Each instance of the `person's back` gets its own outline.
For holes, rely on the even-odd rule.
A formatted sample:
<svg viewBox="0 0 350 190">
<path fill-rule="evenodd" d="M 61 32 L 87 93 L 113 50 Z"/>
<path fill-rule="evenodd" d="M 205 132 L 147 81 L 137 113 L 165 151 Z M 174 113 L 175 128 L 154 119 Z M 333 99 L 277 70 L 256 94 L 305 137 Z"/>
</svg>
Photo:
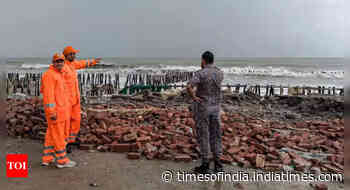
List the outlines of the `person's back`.
<svg viewBox="0 0 350 190">
<path fill-rule="evenodd" d="M 214 65 L 206 65 L 204 68 L 196 72 L 194 76 L 194 80 L 198 80 L 199 82 L 197 86 L 196 96 L 197 96 L 203 100 L 202 103 L 203 104 L 207 106 L 219 106 L 222 99 L 221 88 L 221 84 L 223 80 L 223 72 L 218 68 Z"/>
<path fill-rule="evenodd" d="M 193 169 L 194 171 L 200 173 L 208 173 L 209 169 L 209 145 L 214 157 L 215 172 L 219 172 L 223 171 L 223 167 L 220 158 L 222 151 L 220 116 L 220 103 L 222 98 L 221 91 L 221 84 L 223 80 L 223 72 L 214 65 L 214 55 L 208 51 L 202 54 L 202 61 L 201 65 L 202 69 L 194 73 L 194 75 L 188 84 L 187 89 L 194 102 L 193 103 L 191 108 L 195 124 L 195 129 L 197 136 L 197 141 L 199 142 L 202 165 Z M 194 87 L 198 88 L 194 94 Z"/>
</svg>

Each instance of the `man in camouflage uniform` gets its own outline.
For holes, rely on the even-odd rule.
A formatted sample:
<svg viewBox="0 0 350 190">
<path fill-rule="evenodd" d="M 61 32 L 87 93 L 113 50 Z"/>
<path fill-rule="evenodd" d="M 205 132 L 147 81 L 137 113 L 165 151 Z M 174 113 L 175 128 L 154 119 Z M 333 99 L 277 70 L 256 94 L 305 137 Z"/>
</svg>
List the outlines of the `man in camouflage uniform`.
<svg viewBox="0 0 350 190">
<path fill-rule="evenodd" d="M 214 55 L 208 51 L 202 54 L 201 70 L 195 72 L 193 78 L 189 82 L 187 86 L 188 93 L 189 93 L 193 100 L 191 108 L 195 122 L 196 131 L 201 153 L 202 165 L 193 169 L 194 171 L 200 173 L 208 173 L 210 164 L 208 156 L 209 154 L 209 146 L 210 144 L 210 149 L 213 154 L 215 167 L 214 171 L 217 172 L 223 171 L 223 167 L 220 160 L 220 157 L 222 153 L 222 147 L 221 134 L 222 136 L 220 121 L 220 103 L 222 98 L 221 91 L 221 84 L 223 80 L 223 72 L 214 65 Z M 194 94 L 194 87 L 198 88 Z"/>
</svg>

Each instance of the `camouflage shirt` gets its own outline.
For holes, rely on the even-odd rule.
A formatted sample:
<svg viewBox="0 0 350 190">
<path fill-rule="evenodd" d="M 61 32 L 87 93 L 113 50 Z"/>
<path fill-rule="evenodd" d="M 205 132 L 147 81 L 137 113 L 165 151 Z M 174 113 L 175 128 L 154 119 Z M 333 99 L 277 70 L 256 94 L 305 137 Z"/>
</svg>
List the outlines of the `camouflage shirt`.
<svg viewBox="0 0 350 190">
<path fill-rule="evenodd" d="M 202 69 L 194 73 L 194 75 L 190 81 L 189 82 L 192 86 L 197 87 L 196 96 L 202 99 L 203 100 L 202 104 L 206 106 L 219 106 L 222 99 L 221 88 L 221 84 L 223 80 L 223 72 L 213 64 L 209 65 L 207 65 Z"/>
</svg>

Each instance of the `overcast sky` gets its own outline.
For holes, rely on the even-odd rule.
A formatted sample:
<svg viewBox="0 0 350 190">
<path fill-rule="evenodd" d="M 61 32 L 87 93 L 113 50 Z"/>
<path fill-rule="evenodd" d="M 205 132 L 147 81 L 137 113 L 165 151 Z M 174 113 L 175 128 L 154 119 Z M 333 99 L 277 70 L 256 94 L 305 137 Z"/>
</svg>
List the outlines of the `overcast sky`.
<svg viewBox="0 0 350 190">
<path fill-rule="evenodd" d="M 322 57 L 331 56 L 342 57 L 348 53 L 345 32 L 350 30 L 348 20 L 345 24 L 345 12 L 349 10 L 346 6 L 345 0 L 221 0 L 217 1 L 209 0 L 116 0 L 22 0 L 1 0 L 0 13 L 0 57 L 49 57 L 54 52 L 62 50 L 65 45 L 71 45 L 81 50 L 80 56 L 105 56 L 150 57 L 198 57 L 203 50 L 213 50 L 218 57 L 268 57 L 275 56 Z"/>
</svg>

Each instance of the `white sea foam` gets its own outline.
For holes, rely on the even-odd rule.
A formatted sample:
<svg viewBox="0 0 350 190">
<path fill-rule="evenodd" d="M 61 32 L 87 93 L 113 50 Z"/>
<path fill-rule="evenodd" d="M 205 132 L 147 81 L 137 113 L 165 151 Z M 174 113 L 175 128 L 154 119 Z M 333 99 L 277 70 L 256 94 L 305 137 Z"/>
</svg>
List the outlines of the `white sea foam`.
<svg viewBox="0 0 350 190">
<path fill-rule="evenodd" d="M 325 71 L 321 70 L 307 71 L 300 72 L 302 71 L 294 71 L 288 68 L 280 67 L 253 67 L 250 66 L 246 67 L 230 67 L 222 68 L 223 72 L 227 74 L 245 75 L 249 75 L 254 76 L 252 75 L 261 76 L 282 77 L 308 77 L 315 78 L 319 77 L 326 78 L 337 78 L 339 79 L 344 78 L 344 72 L 335 70 L 333 71 Z"/>
<path fill-rule="evenodd" d="M 253 76 L 262 76 L 281 77 L 300 78 L 298 77 L 307 78 L 325 78 L 344 79 L 344 71 L 336 70 L 329 71 L 319 70 L 313 70 L 309 69 L 305 71 L 297 71 L 290 68 L 280 67 L 256 67 L 248 66 L 246 67 L 221 67 L 222 71 L 226 74 L 240 75 Z M 196 71 L 201 68 L 197 66 L 171 66 L 138 66 L 134 67 L 118 66 L 112 69 L 113 71 L 122 73 L 145 72 L 156 73 L 160 73 L 168 71 Z M 102 71 L 107 71 L 110 69 L 95 69 Z"/>
<path fill-rule="evenodd" d="M 27 64 L 22 64 L 20 68 L 23 69 L 41 69 L 48 68 L 49 66 L 49 64 L 42 64 L 36 63 L 38 64 L 34 63 L 25 63 Z"/>
<path fill-rule="evenodd" d="M 340 79 L 344 79 L 344 71 L 338 70 L 318 70 L 306 69 L 302 71 L 293 68 L 283 67 L 274 67 L 270 66 L 264 67 L 255 67 L 251 66 L 239 67 L 236 66 L 232 67 L 221 67 L 222 71 L 226 74 L 231 75 L 259 76 L 281 77 L 300 78 L 317 78 Z M 170 71 L 196 71 L 201 68 L 198 66 L 187 66 L 165 65 L 152 65 L 148 66 L 126 65 L 115 65 L 115 67 L 110 67 L 85 70 L 83 71 L 100 72 L 118 72 L 122 74 L 132 73 L 137 72 L 146 72 L 155 74 Z M 48 68 L 49 64 L 31 64 L 22 64 L 21 69 L 43 69 Z M 103 63 L 106 65 L 112 65 L 114 64 L 108 63 Z"/>
</svg>

